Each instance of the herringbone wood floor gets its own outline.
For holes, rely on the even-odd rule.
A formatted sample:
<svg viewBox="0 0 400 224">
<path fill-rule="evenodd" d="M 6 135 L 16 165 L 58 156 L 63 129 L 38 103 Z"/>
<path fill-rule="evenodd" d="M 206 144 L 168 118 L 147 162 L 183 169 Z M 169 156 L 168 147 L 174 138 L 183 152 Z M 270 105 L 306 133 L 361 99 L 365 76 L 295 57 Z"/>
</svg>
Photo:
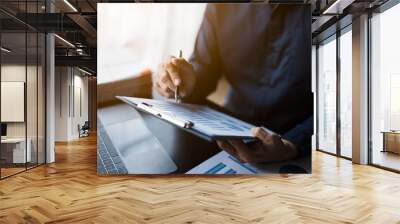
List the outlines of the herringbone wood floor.
<svg viewBox="0 0 400 224">
<path fill-rule="evenodd" d="M 99 177 L 96 173 L 96 137 L 91 137 L 67 144 L 58 144 L 56 152 L 57 160 L 55 164 L 43 166 L 4 180 L 0 182 L 0 223 L 178 223 L 340 223 L 400 223 L 400 175 L 367 166 L 352 165 L 351 162 L 318 152 L 313 153 L 313 175 L 268 175 L 264 177 L 243 176 L 239 177 L 184 177 L 180 176 L 170 177 L 123 176 L 107 177 Z"/>
</svg>

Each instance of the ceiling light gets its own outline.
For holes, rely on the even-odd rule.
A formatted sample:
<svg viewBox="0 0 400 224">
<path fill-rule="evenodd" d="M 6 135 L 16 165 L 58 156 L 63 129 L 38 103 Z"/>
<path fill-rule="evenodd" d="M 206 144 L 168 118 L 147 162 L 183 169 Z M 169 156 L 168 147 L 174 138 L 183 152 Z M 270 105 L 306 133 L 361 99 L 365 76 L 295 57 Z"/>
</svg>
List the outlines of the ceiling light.
<svg viewBox="0 0 400 224">
<path fill-rule="evenodd" d="M 68 5 L 74 12 L 78 12 L 78 11 L 68 0 L 64 0 L 64 3 Z"/>
<path fill-rule="evenodd" d="M 78 71 L 79 70 L 84 73 L 90 76 L 91 76 L 93 75 L 89 72 L 78 67 Z"/>
<path fill-rule="evenodd" d="M 324 11 L 322 14 L 342 14 L 344 9 L 346 8 L 354 2 L 356 0 L 337 0 L 326 9 Z"/>
<path fill-rule="evenodd" d="M 78 48 L 77 47 L 76 51 L 78 55 L 84 55 L 85 54 L 83 50 L 84 49 Z"/>
<path fill-rule="evenodd" d="M 7 53 L 10 53 L 12 51 L 4 47 L 1 47 L 1 51 L 3 51 Z"/>
<path fill-rule="evenodd" d="M 53 35 L 58 38 L 58 39 L 62 41 L 69 46 L 73 48 L 75 48 L 75 45 L 65 39 L 60 36 L 56 34 Z"/>
</svg>

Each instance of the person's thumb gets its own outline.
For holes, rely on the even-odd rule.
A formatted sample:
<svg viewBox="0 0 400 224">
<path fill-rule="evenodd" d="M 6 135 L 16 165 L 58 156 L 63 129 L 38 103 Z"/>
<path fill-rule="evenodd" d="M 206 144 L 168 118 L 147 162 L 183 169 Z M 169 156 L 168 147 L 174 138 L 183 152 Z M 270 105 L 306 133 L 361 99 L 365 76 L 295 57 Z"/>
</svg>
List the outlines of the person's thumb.
<svg viewBox="0 0 400 224">
<path fill-rule="evenodd" d="M 275 135 L 277 135 L 274 132 L 267 130 L 261 127 L 256 127 L 251 130 L 251 131 L 254 137 L 258 138 L 260 140 L 265 144 L 271 144 Z"/>
</svg>

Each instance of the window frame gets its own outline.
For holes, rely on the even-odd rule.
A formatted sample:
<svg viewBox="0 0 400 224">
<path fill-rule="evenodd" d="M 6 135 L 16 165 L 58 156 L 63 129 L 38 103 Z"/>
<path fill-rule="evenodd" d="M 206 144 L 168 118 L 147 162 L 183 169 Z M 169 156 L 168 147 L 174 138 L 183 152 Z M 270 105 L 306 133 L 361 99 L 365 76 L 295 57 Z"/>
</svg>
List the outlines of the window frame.
<svg viewBox="0 0 400 224">
<path fill-rule="evenodd" d="M 340 62 L 341 58 L 340 51 L 340 37 L 348 32 L 352 32 L 352 21 L 343 27 L 336 29 L 336 32 L 330 35 L 324 39 L 320 40 L 316 43 L 316 78 L 316 123 L 317 121 L 316 128 L 316 150 L 321 152 L 349 160 L 352 160 L 352 158 L 342 155 L 341 150 L 341 128 L 340 107 L 341 99 L 340 95 L 341 95 L 340 85 L 341 69 Z M 336 149 L 335 153 L 329 152 L 325 150 L 320 148 L 319 137 L 320 130 L 319 129 L 319 120 L 320 122 L 319 115 L 320 110 L 319 103 L 319 99 L 320 95 L 319 90 L 320 85 L 319 62 L 320 59 L 319 54 L 319 49 L 321 44 L 323 43 L 325 44 L 331 41 L 336 41 L 336 102 Z M 346 17 L 343 19 L 347 19 Z"/>
</svg>

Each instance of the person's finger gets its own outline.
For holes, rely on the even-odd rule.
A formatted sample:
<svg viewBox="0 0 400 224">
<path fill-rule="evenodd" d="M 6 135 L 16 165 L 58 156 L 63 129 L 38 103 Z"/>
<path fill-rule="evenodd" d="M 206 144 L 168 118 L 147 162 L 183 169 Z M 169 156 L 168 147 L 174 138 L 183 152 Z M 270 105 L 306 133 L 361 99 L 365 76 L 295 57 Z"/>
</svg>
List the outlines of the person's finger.
<svg viewBox="0 0 400 224">
<path fill-rule="evenodd" d="M 168 73 L 166 69 L 166 65 L 167 64 L 163 63 L 159 65 L 157 69 L 157 73 L 156 80 L 158 82 L 165 82 L 165 83 L 171 80 L 170 79 L 170 78 Z"/>
<path fill-rule="evenodd" d="M 156 83 L 154 86 L 156 90 L 160 95 L 165 97 L 165 93 L 166 94 L 161 88 L 159 84 L 160 83 Z"/>
<path fill-rule="evenodd" d="M 171 58 L 171 63 L 176 66 L 178 67 L 187 66 L 191 66 L 191 64 L 183 58 Z"/>
<path fill-rule="evenodd" d="M 169 74 L 166 68 L 167 65 L 164 64 L 161 69 L 159 73 L 158 79 L 158 83 L 159 81 L 161 87 L 164 87 L 165 85 L 170 89 L 173 91 L 175 90 L 175 85 L 173 84 Z M 164 84 L 161 84 L 162 83 Z"/>
<path fill-rule="evenodd" d="M 229 142 L 236 150 L 237 155 L 242 159 L 242 162 L 250 162 L 254 161 L 254 153 L 246 144 L 239 140 L 230 140 Z"/>
<path fill-rule="evenodd" d="M 171 79 L 174 85 L 175 86 L 179 86 L 181 83 L 181 78 L 179 74 L 179 67 L 174 65 L 173 63 L 167 63 L 166 62 L 165 67 L 169 75 L 170 81 Z"/>
<path fill-rule="evenodd" d="M 217 144 L 221 149 L 222 149 L 226 151 L 230 154 L 234 156 L 236 156 L 236 151 L 228 142 L 219 140 L 218 139 Z"/>
<path fill-rule="evenodd" d="M 191 72 L 193 71 L 193 67 L 192 64 L 191 64 L 183 58 L 173 58 L 172 57 L 171 62 L 174 66 L 178 68 L 179 74 L 181 79 L 181 83 L 185 84 L 180 90 L 180 95 L 184 97 L 188 96 L 191 90 L 187 88 L 189 86 L 185 85 L 187 84 L 190 86 L 190 80 L 194 77 L 183 77 L 187 75 L 192 75 Z M 185 79 L 186 78 L 188 78 L 186 80 L 189 80 L 189 82 L 185 82 Z"/>
<path fill-rule="evenodd" d="M 172 96 L 172 92 L 168 89 L 170 88 L 162 88 L 158 82 L 155 85 L 155 87 L 158 93 L 163 96 L 167 98 L 171 98 Z"/>
<path fill-rule="evenodd" d="M 260 127 L 255 127 L 257 128 L 253 128 L 251 131 L 254 137 L 258 138 L 259 139 L 265 144 L 270 144 L 272 140 L 273 133 L 265 131 L 264 129 Z"/>
<path fill-rule="evenodd" d="M 236 150 L 229 142 L 225 141 L 223 141 L 219 140 L 218 142 L 217 140 L 217 145 L 222 149 L 228 153 L 233 156 L 240 161 L 243 162 L 241 158 L 238 155 Z"/>
<path fill-rule="evenodd" d="M 158 83 L 155 83 L 154 87 L 158 93 L 162 96 L 164 96 L 164 94 L 160 87 Z"/>
<path fill-rule="evenodd" d="M 160 87 L 162 91 L 167 92 L 168 92 L 170 88 L 169 87 L 167 83 L 161 80 L 156 83 L 160 86 Z"/>
</svg>

